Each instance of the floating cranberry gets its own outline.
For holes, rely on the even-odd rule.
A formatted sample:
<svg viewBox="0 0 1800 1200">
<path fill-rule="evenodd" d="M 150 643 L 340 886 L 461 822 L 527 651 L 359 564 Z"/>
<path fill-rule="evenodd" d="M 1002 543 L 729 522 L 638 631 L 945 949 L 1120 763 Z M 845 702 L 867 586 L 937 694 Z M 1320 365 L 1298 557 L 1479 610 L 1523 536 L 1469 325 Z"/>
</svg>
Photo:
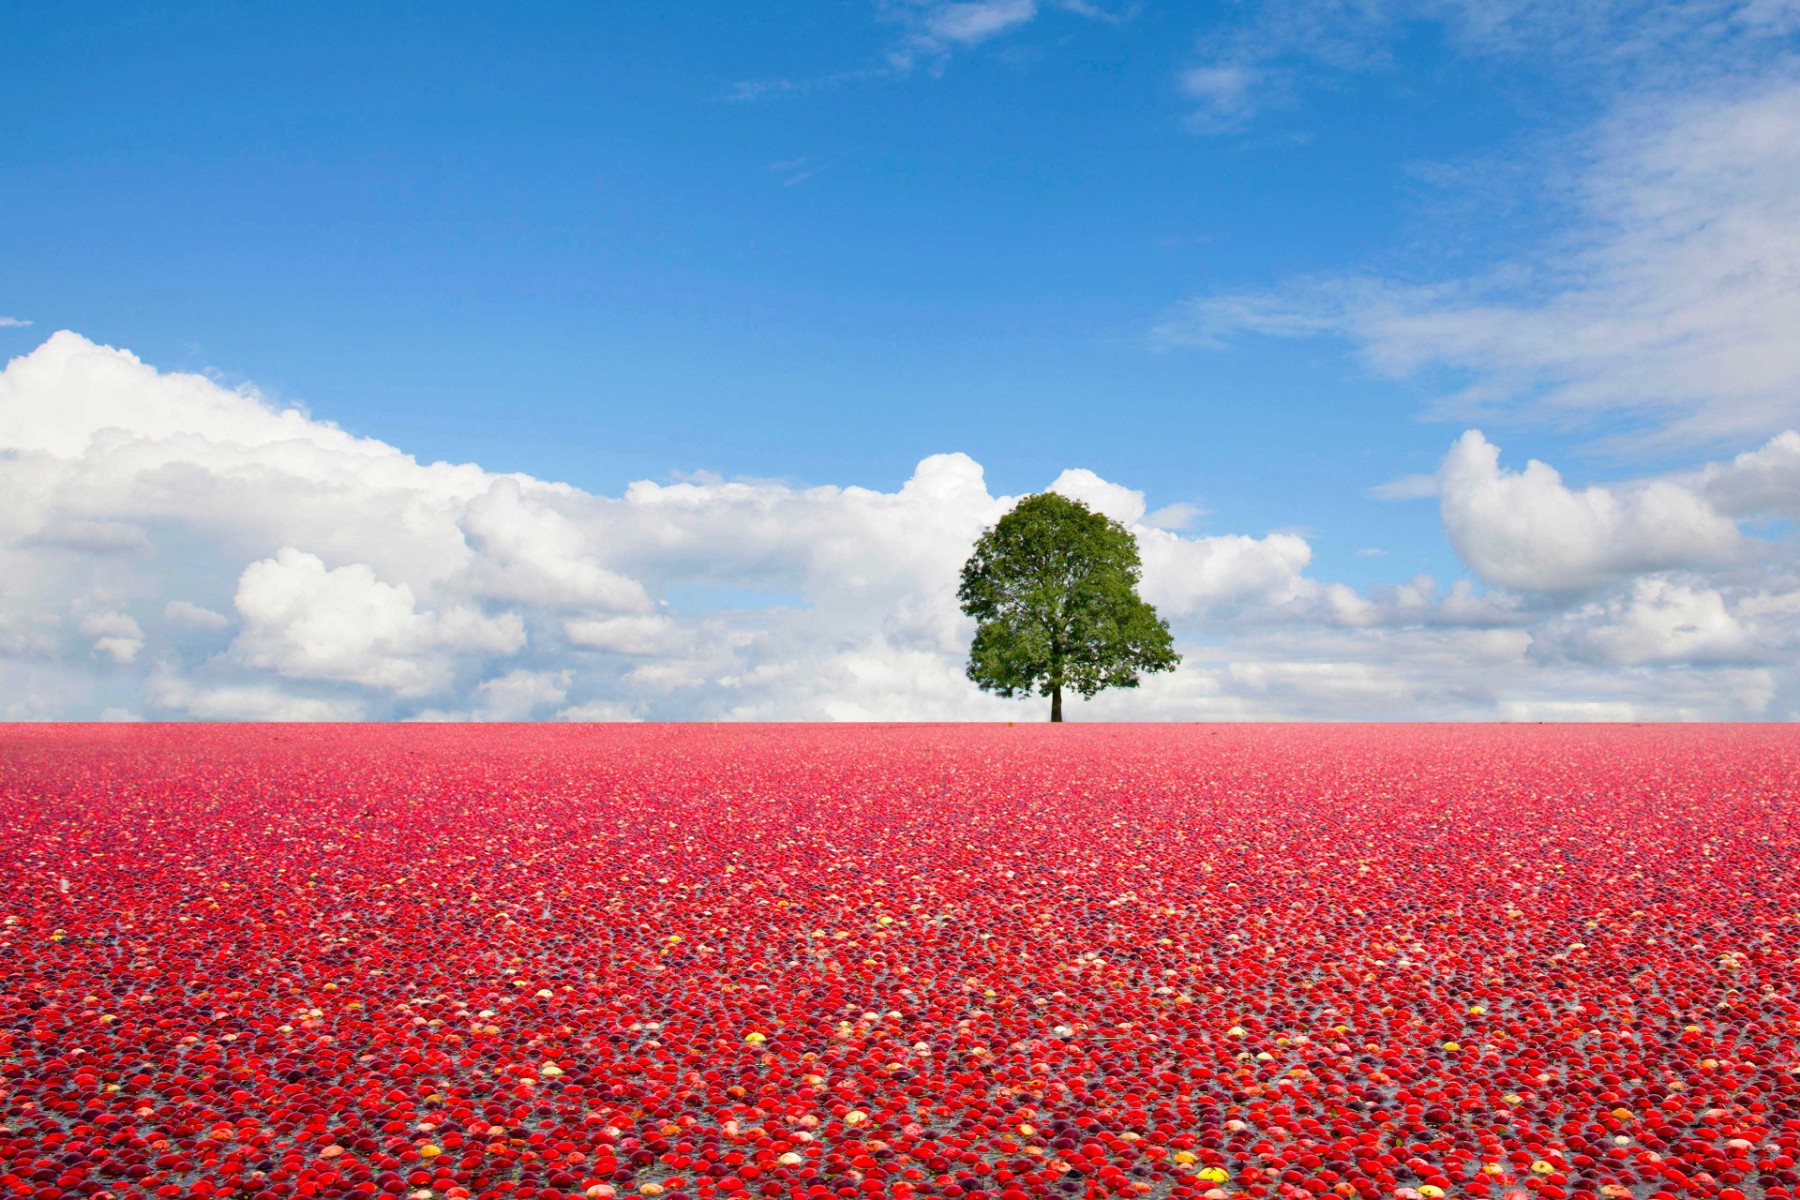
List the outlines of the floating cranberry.
<svg viewBox="0 0 1800 1200">
<path fill-rule="evenodd" d="M 780 1196 L 1174 1196 L 1221 1200 L 1633 1200 L 1793 1200 L 1800 1126 L 1797 755 L 1779 728 L 1235 727 L 95 728 L 7 727 L 0 764 L 0 1187 L 23 1200 L 95 1197 L 526 1200 Z"/>
</svg>

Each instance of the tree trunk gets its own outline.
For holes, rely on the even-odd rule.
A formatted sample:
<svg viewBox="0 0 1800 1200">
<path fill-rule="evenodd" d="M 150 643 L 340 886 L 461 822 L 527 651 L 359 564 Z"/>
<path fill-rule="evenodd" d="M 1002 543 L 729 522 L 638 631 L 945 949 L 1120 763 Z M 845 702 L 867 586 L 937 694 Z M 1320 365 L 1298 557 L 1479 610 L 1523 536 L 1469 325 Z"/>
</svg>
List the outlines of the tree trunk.
<svg viewBox="0 0 1800 1200">
<path fill-rule="evenodd" d="M 1053 686 L 1050 722 L 1059 723 L 1063 722 L 1062 709 L 1062 687 L 1059 683 Z"/>
</svg>

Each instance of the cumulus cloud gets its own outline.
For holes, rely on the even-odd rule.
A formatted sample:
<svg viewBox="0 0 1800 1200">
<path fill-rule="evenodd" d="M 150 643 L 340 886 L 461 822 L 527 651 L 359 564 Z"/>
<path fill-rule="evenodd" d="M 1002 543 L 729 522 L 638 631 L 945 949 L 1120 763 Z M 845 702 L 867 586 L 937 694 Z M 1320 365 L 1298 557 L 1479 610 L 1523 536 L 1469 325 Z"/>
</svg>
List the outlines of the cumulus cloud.
<svg viewBox="0 0 1800 1200">
<path fill-rule="evenodd" d="M 367 564 L 353 563 L 330 570 L 318 556 L 286 546 L 275 557 L 247 565 L 240 578 L 233 603 L 244 622 L 231 650 L 243 663 L 292 678 L 348 682 L 405 696 L 419 696 L 442 690 L 451 682 L 454 658 L 461 656 L 486 657 L 515 654 L 525 643 L 523 620 L 512 612 L 490 617 L 461 604 L 420 612 L 408 583 L 385 584 Z"/>
<path fill-rule="evenodd" d="M 1767 655 L 1759 650 L 1753 629 L 1740 619 L 1721 592 L 1712 588 L 1689 586 L 1663 577 L 1636 579 L 1626 594 L 1583 607 L 1556 622 L 1544 637 L 1548 646 L 1560 653 L 1606 664 L 1689 663 L 1754 661 Z"/>
<path fill-rule="evenodd" d="M 80 621 L 78 628 L 81 635 L 93 639 L 92 650 L 118 664 L 131 663 L 144 645 L 142 630 L 134 618 L 123 612 L 98 612 L 89 614 Z"/>
<path fill-rule="evenodd" d="M 975 538 L 1017 499 L 990 491 L 981 465 L 962 453 L 929 455 L 893 490 L 698 477 L 636 482 L 614 497 L 468 464 L 431 463 L 203 377 L 160 372 L 127 354 L 63 333 L 0 371 L 0 563 L 9 591 L 0 619 L 0 680 L 10 718 L 89 717 L 105 712 L 207 719 L 1016 719 L 1037 709 L 981 694 L 962 674 L 971 627 L 954 599 L 960 566 Z M 1195 515 L 1079 467 L 1048 484 L 1129 524 L 1141 543 L 1144 593 L 1170 619 L 1188 662 L 1133 693 L 1104 696 L 1078 711 L 1090 716 L 1168 719 L 1371 716 L 1489 717 L 1564 701 L 1635 714 L 1749 716 L 1800 711 L 1782 652 L 1800 641 L 1800 575 L 1780 543 L 1742 533 L 1734 521 L 1788 510 L 1800 441 L 1787 434 L 1748 454 L 1676 475 L 1574 489 L 1546 464 L 1502 469 L 1497 449 L 1473 431 L 1455 445 L 1434 478 L 1452 540 L 1479 579 L 1356 588 L 1312 577 L 1313 545 L 1297 532 L 1183 534 Z M 67 537 L 71 528 L 143 534 Z"/>
<path fill-rule="evenodd" d="M 0 500 L 0 556 L 17 586 L 0 648 L 14 662 L 53 660 L 61 673 L 38 674 L 39 709 L 77 714 L 101 703 L 167 715 L 314 718 L 369 716 L 514 717 L 558 712 L 664 716 L 1004 716 L 1017 710 L 971 689 L 960 668 L 970 629 L 954 602 L 958 571 L 970 545 L 1013 501 L 989 492 L 981 466 L 963 454 L 929 455 L 895 491 L 697 477 L 666 483 L 638 481 L 614 497 L 467 464 L 421 463 L 397 449 L 200 376 L 159 372 L 127 353 L 60 332 L 0 374 Z M 1295 535 L 1194 537 L 1143 525 L 1148 581 L 1174 610 L 1203 616 L 1308 595 L 1306 542 Z M 1087 471 L 1071 469 L 1053 482 L 1134 524 L 1146 519 L 1143 495 Z M 69 673 L 76 656 L 114 672 L 105 697 Z M 709 593 L 728 598 L 700 612 L 673 607 L 667 597 Z M 773 608 L 729 597 L 792 596 Z M 1186 524 L 1179 508 L 1158 523 Z"/>
<path fill-rule="evenodd" d="M 1105 480 L 1089 469 L 1063 470 L 1047 490 L 1075 499 L 1136 531 L 1144 567 L 1143 595 L 1168 616 L 1194 617 L 1246 606 L 1278 606 L 1319 594 L 1316 585 L 1302 576 L 1311 558 L 1311 547 L 1298 534 L 1274 533 L 1261 538 L 1233 535 L 1193 538 L 1176 532 L 1198 512 L 1186 505 L 1170 506 L 1147 519 L 1145 493 Z"/>
<path fill-rule="evenodd" d="M 543 709 L 561 703 L 566 697 L 572 674 L 568 671 L 534 671 L 520 670 L 483 682 L 477 689 L 482 712 L 492 720 L 526 720 Z"/>
<path fill-rule="evenodd" d="M 468 588 L 478 594 L 537 606 L 641 612 L 651 607 L 649 598 L 638 581 L 597 566 L 593 532 L 551 505 L 551 495 L 527 496 L 516 478 L 498 478 L 485 493 L 468 501 L 457 524 L 474 553 L 467 569 Z"/>
<path fill-rule="evenodd" d="M 1089 469 L 1066 469 L 1053 481 L 1047 490 L 1081 502 L 1091 509 L 1128 526 L 1138 523 L 1144 517 L 1146 509 L 1144 493 L 1104 480 Z"/>
<path fill-rule="evenodd" d="M 1185 646 L 1191 660 L 1172 676 L 1151 681 L 1137 694 L 1102 697 L 1094 711 L 1113 717 L 1334 717 L 1374 713 L 1447 719 L 1570 720 L 1756 719 L 1800 716 L 1792 663 L 1800 635 L 1800 543 L 1778 529 L 1766 538 L 1745 533 L 1736 519 L 1784 515 L 1800 479 L 1800 437 L 1785 432 L 1756 450 L 1697 469 L 1576 488 L 1545 462 L 1503 469 L 1499 449 L 1471 430 L 1455 443 L 1432 480 L 1447 536 L 1486 588 L 1465 579 L 1444 590 L 1427 575 L 1393 587 L 1356 590 L 1290 570 L 1286 587 L 1265 588 L 1240 609 L 1216 601 L 1207 609 L 1209 625 L 1230 631 L 1223 643 Z M 1182 612 L 1179 598 L 1157 594 L 1165 612 Z M 1243 587 L 1256 573 L 1240 569 L 1232 577 Z"/>
<path fill-rule="evenodd" d="M 1548 591 L 1579 591 L 1635 574 L 1678 567 L 1715 566 L 1741 558 L 1747 547 L 1736 525 L 1690 488 L 1669 480 L 1649 480 L 1625 489 L 1590 487 L 1578 491 L 1568 488 L 1555 468 L 1532 459 L 1520 473 L 1499 466 L 1499 448 L 1472 429 L 1457 440 L 1439 471 L 1443 526 L 1458 554 L 1482 579 L 1507 587 Z"/>
<path fill-rule="evenodd" d="M 1305 539 L 1292 533 L 1274 533 L 1260 538 L 1238 535 L 1186 538 L 1164 530 L 1144 528 L 1137 531 L 1145 571 L 1141 591 L 1146 599 L 1172 617 L 1194 617 L 1253 606 L 1264 610 L 1315 595 L 1318 587 L 1302 575 L 1313 554 Z"/>
<path fill-rule="evenodd" d="M 1741 454 L 1726 463 L 1708 464 L 1697 472 L 1677 478 L 1701 494 L 1720 511 L 1740 517 L 1800 520 L 1800 433 L 1789 430 L 1777 435 L 1762 447 Z"/>
</svg>

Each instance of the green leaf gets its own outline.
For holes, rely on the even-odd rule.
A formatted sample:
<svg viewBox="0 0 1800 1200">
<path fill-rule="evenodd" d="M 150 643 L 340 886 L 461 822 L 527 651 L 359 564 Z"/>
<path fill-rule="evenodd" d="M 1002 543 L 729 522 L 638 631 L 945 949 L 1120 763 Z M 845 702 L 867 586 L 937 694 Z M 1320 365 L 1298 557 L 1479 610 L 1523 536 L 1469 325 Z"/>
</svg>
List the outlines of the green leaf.
<svg viewBox="0 0 1800 1200">
<path fill-rule="evenodd" d="M 1038 694 L 1057 697 L 1066 688 L 1088 698 L 1108 687 L 1137 687 L 1140 673 L 1172 670 L 1179 662 L 1167 624 L 1136 592 L 1142 569 L 1135 537 L 1122 525 L 1076 501 L 1053 493 L 1027 496 L 981 536 L 963 568 L 958 596 L 963 611 L 978 622 L 966 673 L 979 687 L 1004 697 Z"/>
</svg>

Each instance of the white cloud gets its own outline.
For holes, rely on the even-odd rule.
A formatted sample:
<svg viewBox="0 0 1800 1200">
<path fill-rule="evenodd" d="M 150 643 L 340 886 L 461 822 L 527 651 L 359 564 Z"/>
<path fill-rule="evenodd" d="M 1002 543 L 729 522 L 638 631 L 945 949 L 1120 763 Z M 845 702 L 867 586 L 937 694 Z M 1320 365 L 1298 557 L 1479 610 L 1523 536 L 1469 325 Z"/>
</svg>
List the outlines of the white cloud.
<svg viewBox="0 0 1800 1200">
<path fill-rule="evenodd" d="M 1557 79 L 1562 85 L 1606 94 L 1746 73 L 1787 53 L 1784 39 L 1796 25 L 1793 0 L 1665 0 L 1652 6 L 1625 0 L 1575 4 L 1521 0 L 1252 0 L 1218 8 L 1219 18 L 1202 30 L 1195 47 L 1196 65 L 1177 73 L 1177 83 L 1199 104 L 1189 124 L 1201 133 L 1239 129 L 1264 108 L 1293 105 L 1309 85 L 1324 90 L 1351 73 L 1381 73 L 1395 68 L 1394 46 L 1423 27 L 1460 58 L 1456 69 L 1469 74 L 1491 64 L 1514 75 L 1525 73 Z"/>
<path fill-rule="evenodd" d="M 460 711 L 426 710 L 411 718 L 417 721 L 484 721 L 511 722 L 531 720 L 566 698 L 572 675 L 568 670 L 528 670 L 520 669 L 483 682 L 474 689 L 474 708 Z"/>
<path fill-rule="evenodd" d="M 0 658 L 33 659 L 55 658 L 57 651 L 56 629 L 60 621 L 54 614 L 46 613 L 0 612 Z"/>
<path fill-rule="evenodd" d="M 754 78 L 734 82 L 724 96 L 729 101 L 742 103 L 812 95 L 870 81 L 907 79 L 921 66 L 933 75 L 941 74 L 952 55 L 995 41 L 1031 26 L 1048 9 L 1099 22 L 1118 25 L 1130 19 L 1138 7 L 1135 1 L 1116 8 L 1082 0 L 875 0 L 878 16 L 899 29 L 898 39 L 887 48 L 881 64 L 826 71 L 807 76 Z M 804 157 L 773 162 L 768 169 L 782 174 L 783 185 L 795 186 L 823 169 L 807 166 Z"/>
<path fill-rule="evenodd" d="M 1584 215 L 1575 227 L 1531 256 L 1478 276 L 1415 284 L 1355 275 L 1301 279 L 1279 289 L 1201 296 L 1172 311 L 1155 330 L 1161 344 L 1218 347 L 1240 332 L 1289 337 L 1328 333 L 1345 337 L 1382 374 L 1445 379 L 1442 411 L 1452 414 L 1492 411 L 1568 420 L 1610 417 L 1635 425 L 1638 437 L 1669 445 L 1767 434 L 1800 423 L 1800 233 L 1800 80 L 1781 72 L 1751 84 L 1673 99 L 1666 95 L 1621 102 L 1614 116 L 1590 136 L 1566 200 Z"/>
<path fill-rule="evenodd" d="M 928 456 L 897 491 L 699 477 L 672 484 L 636 482 L 616 498 L 469 465 L 422 464 L 394 448 L 199 376 L 161 373 L 126 354 L 62 332 L 0 371 L 0 498 L 0 551 L 18 588 L 1 651 L 65 662 L 56 617 L 78 604 L 127 616 L 124 605 L 159 612 L 169 633 L 234 630 L 226 649 L 177 635 L 148 662 L 137 626 L 84 635 L 83 652 L 138 670 L 142 709 L 217 718 L 241 701 L 243 716 L 488 716 L 549 709 L 659 716 L 1003 715 L 1017 710 L 972 690 L 960 671 L 970 627 L 953 599 L 960 565 L 975 537 L 1012 503 L 988 491 L 980 465 L 961 453 Z M 1303 597 L 1307 546 L 1297 536 L 1199 538 L 1144 526 L 1148 583 L 1184 614 L 1225 613 L 1265 598 Z M 1142 494 L 1077 469 L 1057 480 L 1132 522 L 1145 517 Z M 680 612 L 659 601 L 671 588 L 794 598 L 773 608 L 724 599 L 714 612 Z M 1184 525 L 1191 514 L 1177 505 L 1157 521 Z M 55 694 L 71 705 L 83 691 L 65 682 Z"/>
<path fill-rule="evenodd" d="M 1715 510 L 1697 493 L 1670 480 L 1650 480 L 1628 490 L 1591 487 L 1577 491 L 1566 487 L 1556 469 L 1532 459 L 1521 473 L 1499 467 L 1499 449 L 1474 430 L 1458 439 L 1440 469 L 1442 518 L 1446 532 L 1461 558 L 1485 580 L 1507 587 L 1547 591 L 1578 591 L 1634 574 L 1686 566 L 1715 566 L 1741 559 L 1747 547 L 1735 524 Z"/>
<path fill-rule="evenodd" d="M 411 585 L 382 583 L 367 564 L 355 563 L 329 570 L 318 556 L 284 546 L 275 557 L 249 564 L 240 577 L 234 603 L 244 623 L 231 651 L 243 663 L 297 679 L 348 682 L 412 697 L 440 691 L 450 684 L 456 656 L 512 655 L 525 644 L 522 618 L 510 613 L 490 617 L 464 605 L 419 612 Z"/>
<path fill-rule="evenodd" d="M 1084 0 L 1048 0 L 1043 5 L 1036 0 L 882 0 L 882 15 L 904 28 L 902 39 L 887 53 L 891 72 L 903 75 L 921 64 L 940 71 L 949 55 L 955 51 L 978 46 L 1024 28 L 1037 20 L 1045 9 L 1054 9 L 1092 20 L 1114 23 L 1126 15 Z M 739 85 L 752 89 L 745 98 L 755 98 L 768 90 L 768 85 Z M 773 90 L 809 90 L 806 85 L 790 85 Z"/>
<path fill-rule="evenodd" d="M 1148 679 L 1138 691 L 1104 693 L 1079 713 L 1081 719 L 1132 720 L 1746 720 L 1796 716 L 1791 684 L 1770 668 L 1666 663 L 1632 667 L 1540 655 L 1535 633 L 1524 629 L 1476 629 L 1385 626 L 1361 629 L 1284 629 L 1236 639 L 1228 646 L 1188 645 L 1189 661 L 1175 673 Z"/>
<path fill-rule="evenodd" d="M 1397 500 L 1436 497 L 1440 493 L 1441 481 L 1436 473 L 1406 475 L 1369 488 L 1367 493 L 1376 499 Z"/>
<path fill-rule="evenodd" d="M 124 612 L 94 612 L 84 617 L 77 626 L 78 632 L 84 637 L 95 639 L 92 645 L 93 652 L 119 664 L 133 662 L 144 645 L 142 630 L 134 618 Z"/>
<path fill-rule="evenodd" d="M 149 549 L 150 541 L 146 531 L 137 525 L 121 521 L 98 521 L 70 518 L 53 521 L 36 534 L 33 540 L 39 544 L 92 553 L 122 553 L 137 552 Z"/>
<path fill-rule="evenodd" d="M 1763 657 L 1757 650 L 1755 633 L 1731 611 L 1725 596 L 1715 589 L 1689 586 L 1664 578 L 1652 577 L 1635 580 L 1626 594 L 1583 607 L 1556 622 L 1545 638 L 1553 638 L 1558 653 L 1610 664 L 1736 662 Z"/>
<path fill-rule="evenodd" d="M 36 537 L 70 519 L 143 525 L 160 520 L 185 526 L 191 534 L 242 552 L 239 564 L 292 544 L 338 562 L 364 562 L 385 578 L 438 582 L 465 568 L 473 555 L 455 520 L 470 500 L 488 490 L 497 477 L 471 465 L 421 464 L 389 445 L 353 436 L 295 409 L 276 410 L 251 389 L 229 390 L 200 375 L 158 372 L 124 351 L 93 344 L 73 333 L 59 332 L 0 372 L 0 445 L 14 455 L 6 465 L 0 534 Z"/>
<path fill-rule="evenodd" d="M 1176 502 L 1161 507 L 1147 514 L 1140 521 L 1146 526 L 1173 532 L 1180 532 L 1189 528 L 1207 514 L 1208 510 L 1198 505 L 1185 502 Z"/>
<path fill-rule="evenodd" d="M 223 614 L 185 600 L 174 600 L 166 604 L 163 611 L 164 618 L 174 624 L 199 630 L 222 630 L 230 624 L 229 619 Z"/>
<path fill-rule="evenodd" d="M 1705 489 L 1687 476 L 1639 479 L 1611 487 L 1568 488 L 1555 468 L 1533 459 L 1522 472 L 1506 471 L 1498 466 L 1499 449 L 1473 429 L 1456 442 L 1437 473 L 1407 477 L 1369 490 L 1381 499 L 1439 497 L 1445 529 L 1466 563 L 1485 579 L 1508 586 L 1551 591 L 1575 591 L 1627 575 L 1674 566 L 1716 566 L 1743 560 L 1751 546 L 1727 515 L 1742 515 L 1714 502 Z"/>
<path fill-rule="evenodd" d="M 1793 520 L 1800 519 L 1800 432 L 1784 431 L 1758 449 L 1738 455 L 1728 463 L 1709 464 L 1696 473 L 1676 478 L 1705 496 L 1720 511 L 1740 517 L 1771 517 Z"/>
<path fill-rule="evenodd" d="M 0 372 L 0 565 L 10 589 L 0 624 L 0 684 L 11 717 L 94 716 L 109 708 L 161 717 L 321 720 L 420 717 L 467 719 L 1034 719 L 1040 706 L 984 696 L 962 676 L 971 626 L 954 601 L 959 569 L 974 539 L 1015 501 L 989 491 L 981 465 L 961 453 L 930 456 L 895 490 L 695 477 L 604 495 L 470 465 L 422 464 L 398 450 L 203 378 L 159 372 L 128 355 L 62 333 Z M 1676 476 L 1572 490 L 1546 465 L 1506 472 L 1485 440 L 1474 434 L 1455 446 L 1438 476 L 1451 536 L 1490 588 L 1420 579 L 1363 591 L 1309 576 L 1313 549 L 1299 533 L 1184 535 L 1191 511 L 1149 508 L 1142 492 L 1076 468 L 1051 483 L 1133 524 L 1144 556 L 1143 592 L 1170 619 L 1188 661 L 1179 671 L 1075 710 L 1089 717 L 1488 716 L 1561 698 L 1678 715 L 1800 714 L 1785 652 L 1800 643 L 1800 572 L 1770 543 L 1738 533 L 1731 517 L 1785 510 L 1794 456 L 1789 441 Z M 122 555 L 111 537 L 46 538 L 73 522 L 141 530 L 148 545 Z"/>
<path fill-rule="evenodd" d="M 1106 481 L 1088 469 L 1067 469 L 1058 475 L 1047 490 L 1081 502 L 1091 509 L 1128 526 L 1140 522 L 1146 510 L 1144 493 Z"/>
<path fill-rule="evenodd" d="M 467 501 L 458 524 L 469 546 L 476 552 L 466 570 L 467 586 L 475 594 L 537 606 L 640 612 L 651 606 L 641 583 L 595 564 L 599 548 L 593 544 L 593 533 L 553 507 L 554 494 L 528 496 L 516 478 L 496 478 L 486 492 Z"/>
<path fill-rule="evenodd" d="M 1216 62 L 1187 68 L 1178 76 L 1178 85 L 1184 95 L 1199 103 L 1189 118 L 1190 127 L 1202 132 L 1221 132 L 1238 128 L 1247 123 L 1270 98 L 1265 88 L 1270 79 L 1270 72 L 1263 67 L 1241 62 Z"/>
<path fill-rule="evenodd" d="M 821 168 L 811 164 L 806 156 L 796 158 L 776 161 L 768 164 L 767 170 L 782 177 L 782 186 L 793 187 L 814 176 Z"/>
<path fill-rule="evenodd" d="M 20 328 L 29 327 L 32 323 L 31 321 L 8 316 L 0 315 L 0 328 Z"/>
<path fill-rule="evenodd" d="M 925 6 L 918 19 L 924 35 L 943 43 L 972 44 L 986 40 L 1031 21 L 1037 14 L 1036 0 L 953 0 L 947 3 L 935 3 Z"/>
<path fill-rule="evenodd" d="M 1185 538 L 1164 530 L 1139 528 L 1137 534 L 1145 570 L 1140 592 L 1169 617 L 1202 617 L 1252 607 L 1264 609 L 1281 606 L 1310 595 L 1314 586 L 1302 574 L 1311 559 L 1311 547 L 1297 534 L 1277 533 L 1260 538 L 1238 535 Z"/>
<path fill-rule="evenodd" d="M 141 639 L 128 637 L 101 637 L 94 642 L 93 649 L 96 654 L 103 655 L 116 663 L 123 664 L 134 662 L 143 645 Z"/>
<path fill-rule="evenodd" d="M 159 676 L 150 678 L 145 693 L 150 706 L 200 720 L 322 722 L 361 721 L 367 716 L 365 705 L 357 698 L 345 696 L 321 697 L 294 693 L 272 684 L 237 684 L 209 686 L 178 678 Z"/>
<path fill-rule="evenodd" d="M 565 640 L 572 646 L 631 656 L 647 656 L 666 652 L 679 645 L 681 637 L 679 628 L 674 620 L 665 616 L 629 616 L 571 620 L 563 626 Z"/>
<path fill-rule="evenodd" d="M 971 47 L 1027 25 L 1039 15 L 1036 0 L 893 0 L 883 6 L 886 17 L 899 23 L 905 30 L 900 42 L 888 51 L 889 66 L 898 73 L 906 73 L 921 63 L 940 71 L 948 55 L 956 49 Z"/>
<path fill-rule="evenodd" d="M 641 722 L 642 718 L 629 704 L 613 701 L 594 701 L 560 710 L 556 715 L 559 720 L 571 722 Z"/>
<path fill-rule="evenodd" d="M 566 698 L 571 676 L 569 671 L 530 671 L 520 670 L 483 682 L 477 689 L 486 711 L 496 719 L 522 720 L 527 718 L 539 709 L 557 704 Z"/>
<path fill-rule="evenodd" d="M 1645 707 L 1628 701 L 1572 701 L 1541 699 L 1535 700 L 1506 701 L 1501 706 L 1501 719 L 1508 722 L 1539 722 L 1568 723 L 1572 722 L 1619 723 L 1670 719 L 1666 709 Z"/>
<path fill-rule="evenodd" d="M 1574 679 L 1585 680 L 1587 695 L 1579 699 L 1553 695 L 1503 700 L 1497 705 L 1499 718 L 1508 721 L 1550 721 L 1647 722 L 1791 719 L 1796 715 L 1791 705 L 1781 712 L 1772 708 L 1780 690 L 1774 675 L 1766 669 L 1725 669 L 1709 671 L 1618 671 L 1610 669 Z"/>
</svg>

